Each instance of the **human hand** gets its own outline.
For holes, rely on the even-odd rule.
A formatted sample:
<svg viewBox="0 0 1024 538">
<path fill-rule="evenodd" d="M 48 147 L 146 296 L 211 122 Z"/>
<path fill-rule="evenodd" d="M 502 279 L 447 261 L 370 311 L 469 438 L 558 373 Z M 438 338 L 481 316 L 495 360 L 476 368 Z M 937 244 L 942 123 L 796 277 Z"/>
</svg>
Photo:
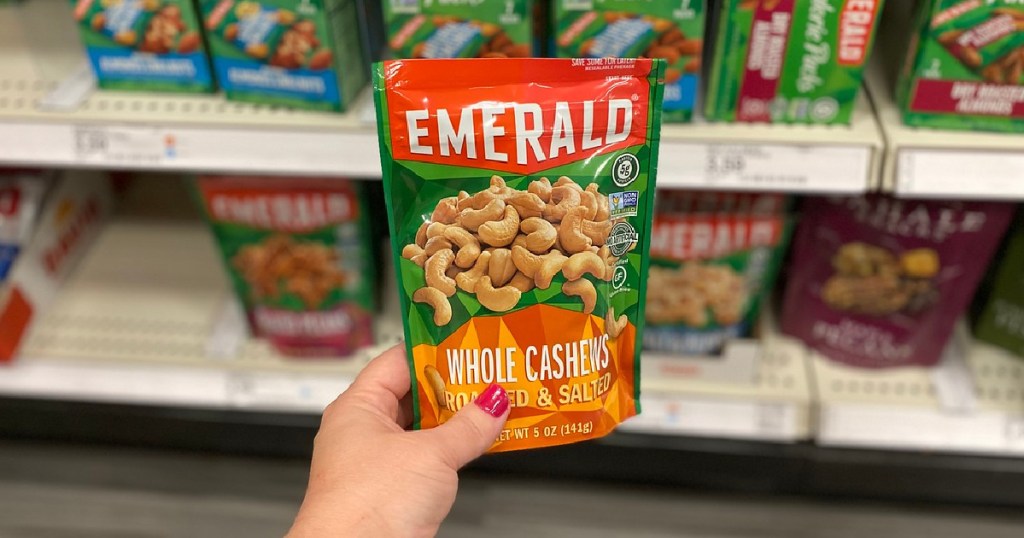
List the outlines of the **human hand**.
<svg viewBox="0 0 1024 538">
<path fill-rule="evenodd" d="M 457 492 L 459 469 L 485 452 L 496 440 L 508 416 L 509 404 L 507 393 L 497 384 L 492 384 L 470 405 L 465 406 L 444 424 L 430 430 L 406 431 L 412 420 L 409 370 L 407 365 L 404 344 L 398 344 L 370 362 L 349 388 L 325 409 L 314 445 L 309 482 L 304 500 L 288 537 L 381 536 L 433 536 L 451 508 Z"/>
</svg>

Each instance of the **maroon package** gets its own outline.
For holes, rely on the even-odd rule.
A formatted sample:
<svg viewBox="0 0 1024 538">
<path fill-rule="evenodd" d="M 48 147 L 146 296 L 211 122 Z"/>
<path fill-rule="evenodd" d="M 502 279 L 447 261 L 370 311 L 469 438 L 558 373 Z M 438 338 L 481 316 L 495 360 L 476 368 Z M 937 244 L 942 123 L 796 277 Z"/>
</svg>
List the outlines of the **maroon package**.
<svg viewBox="0 0 1024 538">
<path fill-rule="evenodd" d="M 813 198 L 804 203 L 803 220 L 797 232 L 783 308 L 782 329 L 833 360 L 858 367 L 877 368 L 936 364 L 956 321 L 966 307 L 1013 214 L 1013 205 L 1001 203 L 904 200 L 881 196 L 851 198 Z"/>
</svg>

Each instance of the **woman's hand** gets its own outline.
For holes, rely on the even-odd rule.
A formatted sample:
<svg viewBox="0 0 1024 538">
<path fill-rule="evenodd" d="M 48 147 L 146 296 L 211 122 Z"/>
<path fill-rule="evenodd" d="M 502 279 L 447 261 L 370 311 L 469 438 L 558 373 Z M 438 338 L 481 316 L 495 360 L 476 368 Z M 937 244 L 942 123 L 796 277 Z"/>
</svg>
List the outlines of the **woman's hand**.
<svg viewBox="0 0 1024 538">
<path fill-rule="evenodd" d="M 433 536 L 448 513 L 456 497 L 459 469 L 486 451 L 496 440 L 507 418 L 509 407 L 507 393 L 494 383 L 477 398 L 474 405 L 467 405 L 441 426 L 429 430 L 405 431 L 412 419 L 409 369 L 407 365 L 404 344 L 398 344 L 370 362 L 350 387 L 325 409 L 315 442 L 307 492 L 289 537 L 374 536 Z"/>
</svg>

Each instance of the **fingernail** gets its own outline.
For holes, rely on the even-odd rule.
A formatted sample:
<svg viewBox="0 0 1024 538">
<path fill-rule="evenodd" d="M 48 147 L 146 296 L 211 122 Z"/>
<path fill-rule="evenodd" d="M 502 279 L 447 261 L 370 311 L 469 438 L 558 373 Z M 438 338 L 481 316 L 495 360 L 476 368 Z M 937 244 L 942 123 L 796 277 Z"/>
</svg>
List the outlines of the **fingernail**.
<svg viewBox="0 0 1024 538">
<path fill-rule="evenodd" d="M 501 417 L 509 407 L 509 400 L 506 392 L 499 384 L 493 383 L 473 401 L 475 404 L 484 411 L 495 418 Z"/>
</svg>

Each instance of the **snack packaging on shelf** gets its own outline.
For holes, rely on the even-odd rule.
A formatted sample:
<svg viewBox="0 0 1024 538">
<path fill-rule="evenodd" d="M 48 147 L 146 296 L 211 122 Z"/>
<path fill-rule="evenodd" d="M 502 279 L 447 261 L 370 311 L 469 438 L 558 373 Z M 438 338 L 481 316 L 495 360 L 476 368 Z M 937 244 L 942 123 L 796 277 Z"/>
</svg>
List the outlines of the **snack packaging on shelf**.
<svg viewBox="0 0 1024 538">
<path fill-rule="evenodd" d="M 315 110 L 345 111 L 368 81 L 368 68 L 362 48 L 356 0 L 201 0 L 204 24 L 207 31 L 218 81 L 229 99 Z"/>
<path fill-rule="evenodd" d="M 0 286 L 6 280 L 21 251 L 28 247 L 27 242 L 36 226 L 38 214 L 51 181 L 49 173 L 36 171 L 0 170 Z"/>
<path fill-rule="evenodd" d="M 648 278 L 644 349 L 680 355 L 717 355 L 730 340 L 749 336 L 765 298 L 772 288 L 785 252 L 791 228 L 785 195 L 699 192 L 663 191 L 658 193 L 651 242 L 651 266 Z"/>
<path fill-rule="evenodd" d="M 777 0 L 722 0 L 706 97 L 706 115 L 708 119 L 724 121 L 814 124 L 849 124 L 861 85 L 862 71 L 870 52 L 883 0 L 817 0 L 813 1 Z"/>
<path fill-rule="evenodd" d="M 119 90 L 196 92 L 211 92 L 215 86 L 197 12 L 193 0 L 71 0 L 82 40 L 100 88 Z"/>
<path fill-rule="evenodd" d="M 541 28 L 535 28 L 537 17 L 536 7 L 540 0 L 478 0 L 471 3 L 457 2 L 434 2 L 430 0 L 384 0 L 384 16 L 389 48 L 393 56 L 399 58 L 447 58 L 528 57 L 540 54 L 539 40 L 535 36 Z"/>
<path fill-rule="evenodd" d="M 955 323 L 968 304 L 1012 216 L 1013 205 L 1003 203 L 902 200 L 879 195 L 849 198 L 807 199 L 802 207 L 802 219 L 796 233 L 780 325 L 783 332 L 797 337 L 832 360 L 858 367 L 879 368 L 936 364 Z"/>
<path fill-rule="evenodd" d="M 988 0 L 984 2 L 967 0 L 929 0 L 921 3 L 915 38 L 911 41 L 899 84 L 899 95 L 904 121 L 907 125 L 952 129 L 967 129 L 1024 132 L 1024 4 L 1015 0 Z"/>
<path fill-rule="evenodd" d="M 1024 356 L 1024 213 L 1019 213 L 1008 237 L 998 262 L 990 273 L 994 273 L 987 291 L 979 297 L 977 302 L 978 312 L 975 322 L 974 333 L 977 339 L 1002 347 L 1020 356 Z"/>
<path fill-rule="evenodd" d="M 368 215 L 359 184 L 348 180 L 321 178 L 260 178 L 208 176 L 196 180 L 202 205 L 220 247 L 230 279 L 245 309 L 254 335 L 266 339 L 283 354 L 293 356 L 344 356 L 373 342 L 373 325 L 375 275 Z"/>
<path fill-rule="evenodd" d="M 647 59 L 606 59 L 584 63 L 567 59 L 484 59 L 476 60 L 402 60 L 378 63 L 374 78 L 385 192 L 412 381 L 414 429 L 440 425 L 494 382 L 507 390 L 513 410 L 492 452 L 564 444 L 603 436 L 638 411 L 640 350 L 657 157 L 664 61 Z"/>
<path fill-rule="evenodd" d="M 62 284 L 99 234 L 113 207 L 113 196 L 110 183 L 105 175 L 94 172 L 64 172 L 48 190 L 31 236 L 16 261 L 7 281 L 0 288 L 0 365 L 13 359 L 32 322 L 45 312 L 56 296 Z"/>
<path fill-rule="evenodd" d="M 631 0 L 604 0 L 596 3 L 591 0 L 554 0 L 554 43 L 556 56 L 567 58 L 644 57 L 664 58 L 667 63 L 663 109 L 663 122 L 685 122 L 691 119 L 699 84 L 704 36 L 704 0 L 697 0 L 680 3 L 660 2 L 638 2 Z"/>
</svg>

